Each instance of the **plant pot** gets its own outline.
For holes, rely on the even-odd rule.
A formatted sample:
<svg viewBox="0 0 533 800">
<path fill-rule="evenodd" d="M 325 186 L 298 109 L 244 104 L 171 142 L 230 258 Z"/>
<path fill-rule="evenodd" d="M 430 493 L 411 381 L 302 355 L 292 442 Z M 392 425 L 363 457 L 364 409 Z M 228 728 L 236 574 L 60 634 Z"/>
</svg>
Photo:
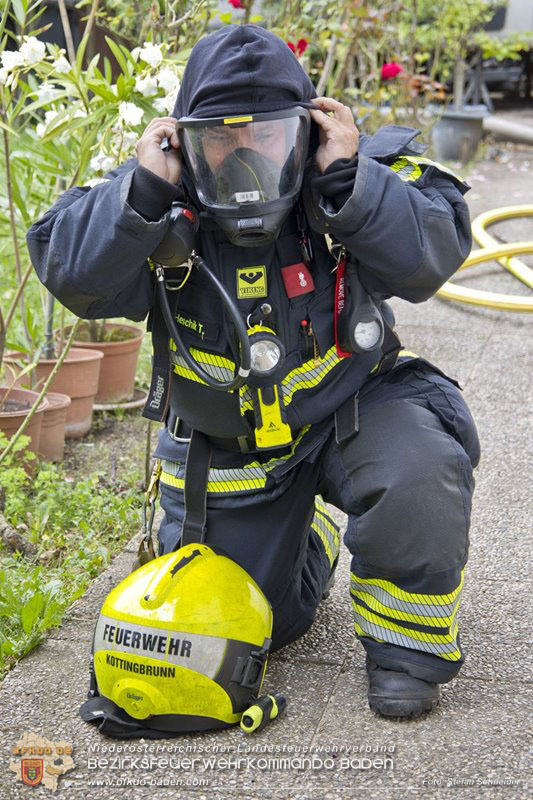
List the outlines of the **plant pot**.
<svg viewBox="0 0 533 800">
<path fill-rule="evenodd" d="M 9 439 L 15 434 L 27 416 L 38 396 L 36 392 L 18 388 L 0 387 L 0 429 Z M 47 401 L 43 400 L 36 411 L 24 433 L 31 439 L 27 449 L 37 454 L 40 446 L 40 439 L 43 416 Z M 25 406 L 22 408 L 8 410 L 10 402 Z M 5 395 L 8 394 L 6 410 L 3 406 Z"/>
<path fill-rule="evenodd" d="M 39 454 L 44 460 L 49 461 L 59 462 L 63 460 L 65 439 L 65 428 L 68 409 L 71 404 L 71 399 L 68 395 L 59 393 L 47 393 L 45 396 L 47 404 L 43 414 L 39 447 Z"/>
<path fill-rule="evenodd" d="M 91 426 L 93 406 L 98 384 L 100 366 L 103 356 L 102 352 L 87 349 L 71 348 L 48 390 L 68 395 L 71 399 L 71 404 L 68 408 L 65 426 L 65 438 L 80 438 L 88 432 Z M 42 386 L 57 362 L 57 359 L 41 359 L 35 369 L 35 382 L 37 387 Z M 23 359 L 22 354 L 11 353 L 4 356 L 4 364 L 14 377 L 19 371 L 18 363 Z M 25 376 L 21 379 L 24 384 L 29 382 L 29 376 Z"/>
<path fill-rule="evenodd" d="M 112 404 L 133 399 L 135 377 L 139 352 L 144 332 L 137 327 L 115 323 L 105 323 L 104 330 L 108 332 L 119 329 L 131 333 L 131 338 L 120 341 L 100 342 L 75 340 L 73 344 L 77 348 L 97 350 L 102 352 L 104 356 L 101 366 L 99 382 L 95 402 L 99 404 Z M 64 331 L 68 336 L 68 328 Z"/>
<path fill-rule="evenodd" d="M 470 161 L 475 155 L 483 130 L 483 118 L 489 113 L 486 105 L 472 105 L 459 108 L 451 106 L 444 111 L 441 118 L 432 129 L 432 143 L 436 158 L 445 161 L 458 161 L 464 164 Z"/>
</svg>

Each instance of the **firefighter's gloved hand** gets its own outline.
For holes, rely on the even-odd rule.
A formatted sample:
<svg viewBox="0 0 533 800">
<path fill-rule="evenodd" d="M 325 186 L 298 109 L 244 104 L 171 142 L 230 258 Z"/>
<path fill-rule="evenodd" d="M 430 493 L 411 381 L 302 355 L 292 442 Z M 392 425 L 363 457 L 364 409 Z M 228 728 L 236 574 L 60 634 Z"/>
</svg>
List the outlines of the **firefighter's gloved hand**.
<svg viewBox="0 0 533 800">
<path fill-rule="evenodd" d="M 148 169 L 161 178 L 175 185 L 181 177 L 182 165 L 180 147 L 176 127 L 176 119 L 172 117 L 162 117 L 153 119 L 145 130 L 136 145 L 136 150 L 139 164 Z M 168 151 L 162 151 L 161 146 L 165 137 L 170 145 Z"/>
<path fill-rule="evenodd" d="M 311 118 L 318 124 L 320 141 L 315 157 L 317 165 L 322 173 L 326 170 L 328 166 L 338 159 L 352 159 L 358 151 L 359 143 L 359 132 L 356 126 L 351 109 L 334 99 L 326 97 L 313 98 L 313 104 L 321 109 L 310 109 Z M 332 116 L 328 116 L 328 112 L 332 112 Z"/>
</svg>

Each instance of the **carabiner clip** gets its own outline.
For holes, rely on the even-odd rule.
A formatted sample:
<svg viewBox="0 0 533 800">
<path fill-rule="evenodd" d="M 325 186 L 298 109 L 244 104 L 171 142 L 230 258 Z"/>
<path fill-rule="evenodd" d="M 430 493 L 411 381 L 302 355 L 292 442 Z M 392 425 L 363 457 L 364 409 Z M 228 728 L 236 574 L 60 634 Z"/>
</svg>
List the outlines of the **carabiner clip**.
<svg viewBox="0 0 533 800">
<path fill-rule="evenodd" d="M 132 572 L 150 561 L 156 558 L 152 534 L 153 524 L 155 516 L 156 504 L 159 488 L 159 482 L 162 468 L 160 459 L 156 459 L 145 495 L 142 508 L 142 536 L 132 570 Z M 148 508 L 150 508 L 150 513 L 148 519 Z"/>
</svg>

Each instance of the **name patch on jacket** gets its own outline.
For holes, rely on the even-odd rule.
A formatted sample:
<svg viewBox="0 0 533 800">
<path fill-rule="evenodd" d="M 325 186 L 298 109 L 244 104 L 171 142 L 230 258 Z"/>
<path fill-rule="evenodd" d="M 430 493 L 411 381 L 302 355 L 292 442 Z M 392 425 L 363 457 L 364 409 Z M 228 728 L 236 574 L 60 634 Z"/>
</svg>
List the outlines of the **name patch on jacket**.
<svg viewBox="0 0 533 800">
<path fill-rule="evenodd" d="M 314 291 L 314 284 L 312 275 L 303 261 L 295 264 L 284 267 L 281 270 L 283 280 L 287 296 L 290 298 L 305 294 Z"/>
<path fill-rule="evenodd" d="M 246 299 L 256 297 L 265 297 L 268 295 L 267 288 L 267 275 L 265 265 L 255 266 L 237 269 L 237 299 Z"/>
<path fill-rule="evenodd" d="M 218 337 L 218 328 L 214 323 L 203 322 L 185 314 L 183 314 L 178 311 L 176 315 L 176 322 L 180 325 L 186 328 L 198 336 L 203 340 L 205 339 L 215 341 Z"/>
</svg>

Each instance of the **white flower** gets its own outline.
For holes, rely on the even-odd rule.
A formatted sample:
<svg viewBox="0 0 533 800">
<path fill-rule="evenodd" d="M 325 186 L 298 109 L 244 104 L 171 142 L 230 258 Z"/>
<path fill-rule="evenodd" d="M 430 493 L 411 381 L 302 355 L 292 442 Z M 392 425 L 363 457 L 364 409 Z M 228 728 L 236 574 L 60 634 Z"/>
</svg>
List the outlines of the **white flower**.
<svg viewBox="0 0 533 800">
<path fill-rule="evenodd" d="M 45 135 L 46 125 L 43 123 L 38 123 L 36 127 L 36 130 L 37 138 L 41 138 Z"/>
<path fill-rule="evenodd" d="M 135 89 L 139 92 L 145 97 L 149 97 L 158 94 L 158 89 L 155 77 L 147 76 L 143 79 L 137 78 L 135 85 Z"/>
<path fill-rule="evenodd" d="M 141 49 L 140 47 L 136 47 L 131 51 L 131 55 L 133 59 L 133 60 L 137 62 L 141 51 Z"/>
<path fill-rule="evenodd" d="M 8 71 L 14 70 L 16 68 L 25 64 L 24 57 L 22 53 L 18 51 L 4 51 L 1 55 L 2 67 Z"/>
<path fill-rule="evenodd" d="M 20 48 L 20 52 L 24 59 L 26 65 L 30 66 L 35 64 L 44 59 L 46 54 L 46 47 L 44 42 L 40 41 L 35 36 L 31 36 L 26 38 Z"/>
<path fill-rule="evenodd" d="M 132 131 L 123 133 L 123 148 L 130 148 L 136 144 L 138 140 L 138 134 Z"/>
<path fill-rule="evenodd" d="M 71 71 L 71 66 L 67 59 L 61 54 L 60 58 L 54 61 L 52 66 L 55 71 L 60 74 L 65 74 Z"/>
<path fill-rule="evenodd" d="M 86 118 L 87 116 L 87 111 L 81 108 L 77 108 L 73 114 L 72 115 L 71 119 L 78 118 Z"/>
<path fill-rule="evenodd" d="M 112 169 L 115 165 L 115 160 L 112 156 L 107 156 L 102 160 L 101 165 L 101 169 L 105 172 L 106 172 Z"/>
<path fill-rule="evenodd" d="M 119 117 L 125 124 L 133 126 L 139 125 L 141 123 L 144 111 L 133 103 L 125 102 L 121 102 L 119 105 Z"/>
<path fill-rule="evenodd" d="M 49 103 L 54 101 L 59 94 L 60 96 L 61 91 L 55 88 L 46 82 L 36 90 L 36 94 L 39 100 L 44 103 Z"/>
<path fill-rule="evenodd" d="M 165 114 L 169 111 L 167 97 L 161 97 L 153 100 L 153 106 L 156 111 L 160 114 Z"/>
<path fill-rule="evenodd" d="M 115 164 L 115 160 L 113 157 L 109 156 L 102 152 L 100 152 L 90 160 L 90 168 L 95 171 L 102 171 L 106 172 L 113 168 Z"/>
<path fill-rule="evenodd" d="M 141 49 L 139 54 L 141 59 L 148 63 L 153 68 L 157 67 L 161 63 L 163 56 L 160 47 L 146 41 L 144 45 Z"/>
<path fill-rule="evenodd" d="M 0 85 L 5 85 L 10 74 L 8 69 L 4 67 L 3 67 L 1 68 L 0 69 Z"/>
<path fill-rule="evenodd" d="M 170 69 L 167 68 L 160 71 L 157 76 L 157 82 L 160 88 L 164 90 L 166 94 L 175 92 L 179 89 L 180 83 L 178 78 L 174 72 Z"/>
</svg>

